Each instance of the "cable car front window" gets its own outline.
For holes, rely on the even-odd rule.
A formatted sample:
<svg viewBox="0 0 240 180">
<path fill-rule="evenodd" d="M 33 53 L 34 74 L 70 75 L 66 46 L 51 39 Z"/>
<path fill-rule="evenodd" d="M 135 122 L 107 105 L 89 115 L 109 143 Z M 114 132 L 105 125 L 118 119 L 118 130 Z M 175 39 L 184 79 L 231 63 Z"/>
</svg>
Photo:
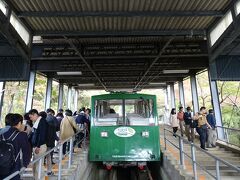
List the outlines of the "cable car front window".
<svg viewBox="0 0 240 180">
<path fill-rule="evenodd" d="M 96 100 L 95 103 L 95 117 L 93 120 L 95 126 L 117 126 L 121 125 L 140 126 L 154 126 L 156 123 L 156 121 L 154 113 L 154 106 L 153 99 L 148 99 L 141 98 L 137 99 L 116 99 L 100 100 Z"/>
<path fill-rule="evenodd" d="M 119 99 L 111 99 L 109 100 L 97 100 L 95 103 L 95 118 L 96 116 L 94 123 L 97 126 L 114 126 L 123 124 L 123 100 Z"/>
<path fill-rule="evenodd" d="M 155 123 L 155 121 L 153 111 L 153 100 L 151 99 L 145 99 L 142 98 L 138 99 L 129 99 L 125 100 L 126 123 L 131 126 L 135 126 L 133 125 L 140 126 L 145 126 L 154 125 Z"/>
</svg>

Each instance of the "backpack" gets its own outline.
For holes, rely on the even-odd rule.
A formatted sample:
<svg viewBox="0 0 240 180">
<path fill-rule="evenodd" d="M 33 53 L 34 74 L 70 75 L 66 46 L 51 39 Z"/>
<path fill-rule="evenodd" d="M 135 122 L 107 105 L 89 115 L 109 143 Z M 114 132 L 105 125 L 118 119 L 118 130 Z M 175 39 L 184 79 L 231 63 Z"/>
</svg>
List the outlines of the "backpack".
<svg viewBox="0 0 240 180">
<path fill-rule="evenodd" d="M 55 141 L 56 129 L 56 125 L 55 127 L 54 122 L 50 121 L 52 122 L 46 122 L 46 143 L 47 147 L 51 147 L 51 148 L 55 146 Z"/>
<path fill-rule="evenodd" d="M 13 142 L 20 132 L 14 131 L 8 139 L 5 139 L 3 134 L 1 135 L 0 142 L 0 166 L 1 172 L 0 170 L 0 175 L 6 175 L 10 174 L 14 165 L 20 154 L 20 151 L 17 156 L 16 158 L 15 155 L 15 149 L 13 145 Z"/>
<path fill-rule="evenodd" d="M 198 119 L 198 127 L 200 127 L 206 124 L 207 120 L 205 115 L 200 115 Z"/>
</svg>

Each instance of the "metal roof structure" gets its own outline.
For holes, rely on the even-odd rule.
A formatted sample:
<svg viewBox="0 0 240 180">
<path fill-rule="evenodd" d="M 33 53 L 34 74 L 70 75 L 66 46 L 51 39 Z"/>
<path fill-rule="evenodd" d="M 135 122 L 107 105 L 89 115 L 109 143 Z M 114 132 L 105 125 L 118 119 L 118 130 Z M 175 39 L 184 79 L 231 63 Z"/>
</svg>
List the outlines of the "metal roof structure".
<svg viewBox="0 0 240 180">
<path fill-rule="evenodd" d="M 155 88 L 164 87 L 169 83 L 179 81 L 208 67 L 209 65 L 209 58 L 207 40 L 207 32 L 226 12 L 233 2 L 229 0 L 20 0 L 4 0 L 30 31 L 33 36 L 41 36 L 41 42 L 34 42 L 31 46 L 32 53 L 30 69 L 38 71 L 69 85 L 76 86 L 79 84 L 94 83 L 94 87 L 78 87 L 88 89 L 103 89 L 107 90 L 125 88 L 136 90 L 144 88 Z M 60 76 L 56 73 L 60 71 L 81 71 L 83 75 L 75 76 Z M 186 73 L 164 73 L 164 70 L 190 70 Z M 153 85 L 157 83 L 164 83 L 161 85 Z"/>
</svg>

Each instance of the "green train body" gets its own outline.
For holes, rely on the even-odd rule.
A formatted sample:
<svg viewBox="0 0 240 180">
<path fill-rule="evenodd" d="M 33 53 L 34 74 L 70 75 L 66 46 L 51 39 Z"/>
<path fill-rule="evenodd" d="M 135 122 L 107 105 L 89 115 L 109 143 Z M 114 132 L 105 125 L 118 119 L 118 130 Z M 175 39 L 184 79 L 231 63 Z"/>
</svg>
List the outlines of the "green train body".
<svg viewBox="0 0 240 180">
<path fill-rule="evenodd" d="M 152 161 L 160 161 L 160 146 L 158 121 L 157 117 L 156 96 L 143 94 L 116 93 L 102 95 L 92 96 L 92 111 L 90 135 L 90 146 L 89 161 L 100 161 L 104 163 L 108 163 L 115 165 L 137 163 Z"/>
</svg>

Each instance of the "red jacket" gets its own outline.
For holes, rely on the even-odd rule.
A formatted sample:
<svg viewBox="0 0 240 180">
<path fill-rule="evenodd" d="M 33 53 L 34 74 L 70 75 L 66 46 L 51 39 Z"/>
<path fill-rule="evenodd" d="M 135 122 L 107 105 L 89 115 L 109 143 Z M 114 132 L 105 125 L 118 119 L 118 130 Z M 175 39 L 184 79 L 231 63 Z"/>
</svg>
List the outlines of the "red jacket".
<svg viewBox="0 0 240 180">
<path fill-rule="evenodd" d="M 177 115 L 177 119 L 179 119 L 179 121 L 184 121 L 184 112 L 178 112 Z"/>
</svg>

